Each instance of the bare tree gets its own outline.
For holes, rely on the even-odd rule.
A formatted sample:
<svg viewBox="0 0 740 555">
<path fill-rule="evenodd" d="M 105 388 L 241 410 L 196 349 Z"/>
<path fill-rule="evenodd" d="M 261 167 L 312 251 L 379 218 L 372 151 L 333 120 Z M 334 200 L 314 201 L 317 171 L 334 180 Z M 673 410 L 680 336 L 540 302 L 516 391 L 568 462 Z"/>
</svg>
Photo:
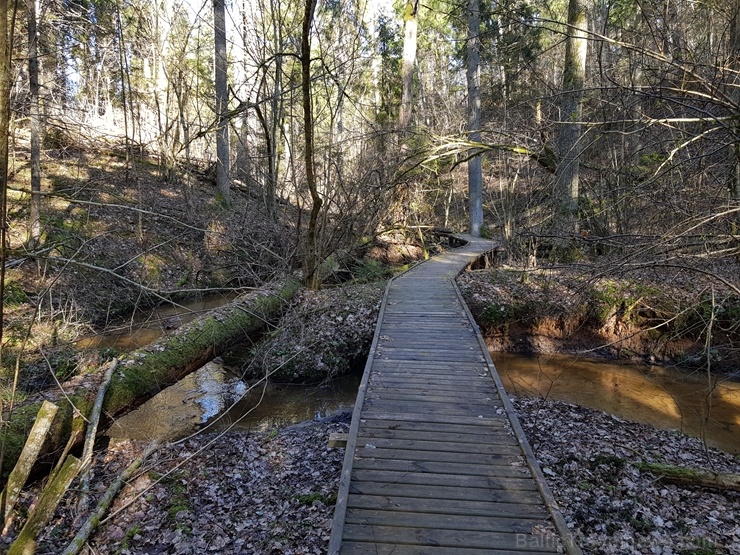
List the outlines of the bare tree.
<svg viewBox="0 0 740 555">
<path fill-rule="evenodd" d="M 0 178 L 2 189 L 0 193 L 0 299 L 4 300 L 0 306 L 0 363 L 2 363 L 2 354 L 5 305 L 4 301 L 6 268 L 7 224 L 8 168 L 10 112 L 11 110 L 10 95 L 12 84 L 12 57 L 14 28 L 17 3 L 6 0 L 0 0 Z M 7 435 L 7 427 L 3 425 L 0 441 L 0 469 L 2 467 L 5 451 L 5 443 Z M 4 499 L 0 499 L 0 508 L 4 507 Z M 3 411 L 0 410 L 0 416 L 4 417 Z M 1 407 L 6 403 L 4 398 Z"/>
<path fill-rule="evenodd" d="M 479 63 L 480 59 L 480 9 L 479 0 L 469 0 L 468 5 L 467 69 L 468 107 L 468 138 L 473 143 L 479 143 L 481 139 L 481 104 Z M 480 236 L 483 219 L 482 194 L 482 158 L 479 153 L 468 160 L 469 225 L 469 233 L 476 237 Z"/>
<path fill-rule="evenodd" d="M 32 249 L 40 243 L 41 233 L 40 217 L 41 211 L 41 175 L 40 152 L 40 132 L 39 73 L 37 16 L 37 0 L 27 0 L 28 59 L 30 116 L 30 144 L 31 196 L 29 230 L 29 245 Z"/>
<path fill-rule="evenodd" d="M 740 7 L 736 6 L 730 22 L 729 45 L 729 67 L 731 78 L 730 80 L 732 88 L 730 95 L 735 105 L 735 110 L 740 111 Z M 735 140 L 733 145 L 734 157 L 734 171 L 732 177 L 731 194 L 733 201 L 740 203 L 740 124 L 734 127 Z"/>
<path fill-rule="evenodd" d="M 302 75 L 301 83 L 304 129 L 304 152 L 306 179 L 312 203 L 309 219 L 306 250 L 304 262 L 304 276 L 305 284 L 312 289 L 316 289 L 320 286 L 319 263 L 320 259 L 318 235 L 319 231 L 319 216 L 323 201 L 318 191 L 315 172 L 314 157 L 314 136 L 312 106 L 310 69 L 311 65 L 311 29 L 316 6 L 316 0 L 305 0 L 304 18 L 302 26 L 301 49 L 300 56 Z"/>
<path fill-rule="evenodd" d="M 223 202 L 228 206 L 231 202 L 231 197 L 229 177 L 230 169 L 229 122 L 227 114 L 228 106 L 227 61 L 225 21 L 225 0 L 213 0 L 214 26 L 214 36 L 215 52 L 214 56 L 216 113 L 218 123 L 216 135 L 216 152 L 217 156 L 216 165 L 216 180 L 218 192 Z"/>
<path fill-rule="evenodd" d="M 417 42 L 418 23 L 417 16 L 419 4 L 419 0 L 406 0 L 404 16 L 404 35 L 402 69 L 402 95 L 400 112 L 399 117 L 399 125 L 401 129 L 405 129 L 410 126 L 413 106 L 413 77 L 416 60 Z"/>
<path fill-rule="evenodd" d="M 579 227 L 578 218 L 579 178 L 582 126 L 582 110 L 587 48 L 587 26 L 586 13 L 581 0 L 569 0 L 567 23 L 568 27 L 563 74 L 562 93 L 560 108 L 560 123 L 557 135 L 557 145 L 559 161 L 555 177 L 555 188 L 561 212 L 558 216 L 566 221 L 555 224 L 563 224 L 566 229 L 577 232 Z"/>
</svg>

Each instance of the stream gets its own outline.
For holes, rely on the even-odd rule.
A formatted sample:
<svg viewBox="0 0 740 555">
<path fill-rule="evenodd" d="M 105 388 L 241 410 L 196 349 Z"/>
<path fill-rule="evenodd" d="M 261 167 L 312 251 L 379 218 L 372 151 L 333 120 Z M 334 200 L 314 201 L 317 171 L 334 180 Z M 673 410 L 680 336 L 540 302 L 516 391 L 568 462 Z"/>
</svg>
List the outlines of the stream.
<svg viewBox="0 0 740 555">
<path fill-rule="evenodd" d="M 675 429 L 705 440 L 707 444 L 740 455 L 740 382 L 667 368 L 562 355 L 531 356 L 490 352 L 508 394 L 523 396 L 535 396 L 577 404 L 664 429 Z M 112 439 L 161 439 L 172 440 L 183 437 L 205 426 L 216 432 L 230 428 L 264 431 L 323 417 L 341 410 L 352 410 L 362 373 L 353 374 L 320 386 L 296 386 L 253 384 L 251 388 L 216 359 L 118 420 L 107 432 Z M 132 319 L 129 325 L 111 333 L 82 339 L 77 343 L 80 348 L 114 348 L 120 351 L 132 350 L 155 340 L 167 329 L 176 327 L 209 309 L 223 304 L 231 298 L 220 295 L 186 304 L 185 308 L 172 306 L 161 307 L 141 318 Z"/>
<path fill-rule="evenodd" d="M 692 373 L 671 368 L 575 357 L 568 355 L 550 355 L 530 356 L 491 352 L 492 357 L 507 391 L 510 395 L 533 396 L 568 402 L 606 412 L 627 420 L 648 424 L 661 429 L 674 429 L 705 440 L 707 444 L 731 453 L 740 454 L 740 382 L 718 377 L 708 380 L 706 374 Z"/>
</svg>

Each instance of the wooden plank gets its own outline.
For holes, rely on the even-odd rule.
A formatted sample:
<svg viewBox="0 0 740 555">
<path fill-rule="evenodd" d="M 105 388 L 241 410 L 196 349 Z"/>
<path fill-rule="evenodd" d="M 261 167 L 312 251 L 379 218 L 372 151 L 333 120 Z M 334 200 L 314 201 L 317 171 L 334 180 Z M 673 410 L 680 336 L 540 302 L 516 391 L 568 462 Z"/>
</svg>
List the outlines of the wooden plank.
<svg viewBox="0 0 740 555">
<path fill-rule="evenodd" d="M 480 352 L 480 347 L 476 344 L 471 343 L 466 340 L 438 340 L 440 339 L 429 340 L 425 333 L 419 333 L 409 339 L 401 341 L 395 338 L 383 340 L 379 340 L 378 349 L 382 350 L 395 349 L 413 351 L 422 351 L 430 353 L 451 352 Z"/>
<path fill-rule="evenodd" d="M 385 387 L 380 383 L 367 394 L 367 398 L 381 398 L 389 400 L 403 400 L 403 399 L 436 401 L 445 402 L 449 401 L 460 402 L 474 402 L 499 406 L 497 397 L 494 397 L 495 393 L 489 392 L 474 393 L 454 388 L 427 386 L 427 385 L 405 389 L 396 387 Z"/>
<path fill-rule="evenodd" d="M 431 424 L 445 424 L 445 423 L 469 426 L 484 426 L 499 425 L 506 422 L 506 415 L 497 413 L 496 415 L 488 417 L 474 416 L 452 416 L 435 414 L 406 412 L 401 415 L 394 413 L 381 410 L 372 410 L 368 409 L 362 413 L 362 421 L 369 421 L 373 420 L 378 421 L 405 422 L 417 422 Z"/>
<path fill-rule="evenodd" d="M 376 358 L 380 360 L 396 360 L 430 362 L 447 362 L 451 364 L 460 362 L 465 363 L 470 363 L 483 362 L 485 358 L 480 354 L 466 350 L 446 351 L 442 350 L 436 351 L 432 350 L 425 352 L 412 349 L 407 349 L 395 347 L 379 347 L 375 354 Z"/>
<path fill-rule="evenodd" d="M 490 382 L 489 376 L 472 373 L 458 372 L 452 371 L 444 373 L 433 371 L 427 374 L 422 371 L 405 373 L 398 370 L 382 370 L 371 375 L 370 381 L 381 381 L 384 383 L 391 383 L 394 381 L 402 386 L 405 384 L 417 384 L 426 383 L 432 385 L 455 385 L 470 384 L 470 390 L 483 386 L 494 389 Z"/>
<path fill-rule="evenodd" d="M 458 453 L 446 451 L 378 448 L 372 443 L 366 442 L 358 446 L 354 453 L 356 460 L 360 458 L 376 459 L 410 460 L 422 462 L 452 462 L 464 464 L 493 465 L 500 465 L 507 466 L 518 463 L 522 460 L 518 446 L 500 446 L 495 452 L 486 454 L 476 453 Z M 367 447 L 368 443 L 374 447 Z"/>
<path fill-rule="evenodd" d="M 430 383 L 423 381 L 406 381 L 409 396 L 415 396 L 417 392 L 440 395 L 444 396 L 449 393 L 450 394 L 449 401 L 452 404 L 463 404 L 474 401 L 475 393 L 468 397 L 463 394 L 473 391 L 475 385 L 468 382 L 436 383 Z M 398 389 L 400 384 L 387 378 L 380 376 L 371 381 L 372 389 L 368 394 L 368 398 L 374 399 L 383 397 L 384 391 L 391 395 L 394 389 Z M 488 396 L 482 396 L 473 404 L 482 405 L 500 405 L 500 400 L 496 394 L 489 390 L 482 392 Z"/>
<path fill-rule="evenodd" d="M 389 438 L 367 437 L 358 434 L 357 445 L 366 447 L 370 445 L 377 449 L 401 450 L 416 451 L 428 451 L 463 454 L 496 454 L 504 452 L 507 453 L 512 452 L 506 449 L 509 446 L 505 444 L 480 444 L 474 443 L 430 441 L 399 439 Z M 512 442 L 508 444 L 518 451 L 518 446 L 512 437 Z"/>
<path fill-rule="evenodd" d="M 422 400 L 411 400 L 395 401 L 391 399 L 386 400 L 377 396 L 373 398 L 366 398 L 363 406 L 369 409 L 378 409 L 382 407 L 387 407 L 383 410 L 397 411 L 399 413 L 411 412 L 412 413 L 421 413 L 432 411 L 444 414 L 449 414 L 483 416 L 490 416 L 496 414 L 500 409 L 493 404 L 488 402 L 472 402 L 449 400 L 442 407 L 439 402 Z M 375 384 L 383 384 L 380 381 Z"/>
<path fill-rule="evenodd" d="M 478 488 L 486 490 L 500 490 L 537 492 L 536 485 L 529 477 L 510 478 L 475 475 L 443 474 L 439 473 L 394 471 L 382 469 L 355 469 L 351 478 L 360 482 L 375 482 L 383 484 L 389 484 L 393 486 L 402 485 L 445 486 L 464 488 Z"/>
<path fill-rule="evenodd" d="M 350 485 L 350 495 L 362 494 L 373 495 L 386 495 L 391 494 L 404 497 L 413 497 L 438 500 L 446 499 L 455 500 L 496 502 L 501 503 L 541 505 L 542 501 L 538 492 L 520 491 L 510 491 L 498 489 L 470 488 L 444 486 L 422 485 L 392 484 L 381 482 L 365 482 L 353 480 Z"/>
<path fill-rule="evenodd" d="M 536 539 L 529 534 L 469 531 L 462 535 L 451 530 L 436 530 L 410 527 L 374 526 L 366 526 L 346 523 L 344 536 L 347 541 L 373 542 L 388 544 L 405 544 L 424 545 L 442 547 L 471 547 L 481 549 L 506 549 L 515 550 L 531 544 L 536 545 Z M 557 552 L 557 548 L 554 544 L 551 549 L 539 549 L 546 552 Z"/>
<path fill-rule="evenodd" d="M 342 554 L 347 555 L 546 555 L 553 552 L 538 551 L 533 549 L 523 550 L 493 549 L 489 547 L 480 549 L 472 548 L 448 547 L 408 545 L 383 544 L 349 541 L 342 544 Z"/>
<path fill-rule="evenodd" d="M 403 389 L 378 386 L 368 393 L 366 398 L 371 399 L 400 400 L 408 400 L 447 403 L 451 401 L 457 403 L 462 403 L 501 406 L 496 404 L 493 393 L 489 393 L 488 395 L 471 393 L 467 395 L 465 391 L 454 390 L 446 392 L 444 389 L 425 386 L 418 388 L 410 388 L 404 391 Z"/>
<path fill-rule="evenodd" d="M 491 501 L 481 501 L 446 499 L 435 499 L 431 500 L 415 497 L 404 497 L 393 494 L 377 496 L 365 495 L 351 495 L 348 500 L 348 509 L 374 509 L 392 512 L 396 511 L 467 516 L 478 516 L 502 518 L 513 518 L 543 520 L 549 515 L 542 505 L 530 504 L 502 503 Z"/>
<path fill-rule="evenodd" d="M 472 379 L 485 384 L 492 389 L 496 389 L 490 378 L 490 374 L 485 373 L 477 368 L 473 365 L 460 363 L 456 364 L 418 363 L 411 361 L 399 364 L 397 362 L 387 365 L 381 364 L 386 361 L 378 361 L 378 364 L 373 373 L 375 375 L 413 379 L 439 378 Z"/>
<path fill-rule="evenodd" d="M 358 458 L 354 461 L 353 469 L 388 470 L 403 472 L 423 472 L 457 474 L 465 474 L 473 476 L 509 477 L 513 478 L 530 477 L 529 470 L 523 462 L 519 462 L 505 465 L 478 465 L 467 463 L 443 462 L 390 459 Z"/>
<path fill-rule="evenodd" d="M 379 346 L 375 353 L 376 356 L 382 360 L 387 359 L 398 359 L 410 361 L 432 361 L 436 362 L 447 361 L 452 363 L 457 362 L 484 362 L 484 357 L 480 353 L 472 351 L 468 349 L 447 351 L 445 350 L 436 350 L 432 349 L 425 351 L 414 349 L 398 347 Z"/>
<path fill-rule="evenodd" d="M 409 331 L 394 331 L 390 334 L 383 334 L 379 339 L 379 344 L 383 345 L 387 342 L 391 342 L 397 344 L 402 344 L 410 342 L 416 343 L 420 337 L 430 341 L 430 344 L 436 347 L 443 346 L 457 347 L 461 345 L 467 345 L 479 348 L 476 344 L 471 342 L 475 340 L 472 330 L 468 333 L 457 331 L 446 331 L 442 332 L 433 330 L 414 330 L 413 332 Z"/>
<path fill-rule="evenodd" d="M 473 389 L 469 387 L 469 384 L 433 384 L 408 382 L 407 386 L 407 390 L 405 394 L 411 397 L 418 397 L 418 400 L 424 400 L 423 395 L 428 395 L 445 396 L 449 401 L 464 403 L 477 399 L 476 403 L 485 404 L 490 404 L 500 406 L 501 402 L 495 392 L 489 390 L 476 394 L 472 393 Z M 368 398 L 384 398 L 387 393 L 389 401 L 394 393 L 404 394 L 404 391 L 400 391 L 397 383 L 385 381 L 381 376 L 372 382 L 373 386 L 372 390 L 368 393 Z"/>
<path fill-rule="evenodd" d="M 375 360 L 373 366 L 374 373 L 380 371 L 391 370 L 415 372 L 417 369 L 422 371 L 435 369 L 442 370 L 450 370 L 469 371 L 472 376 L 488 378 L 490 384 L 490 373 L 485 364 L 476 362 L 471 363 L 469 362 L 465 363 L 459 362 L 454 364 L 450 364 L 446 362 L 440 362 L 428 361 L 424 362 L 412 361 L 383 361 Z"/>
<path fill-rule="evenodd" d="M 450 442 L 454 441 L 464 443 L 482 444 L 503 443 L 512 443 L 513 436 L 505 431 L 476 434 L 463 434 L 451 432 L 439 431 L 430 431 L 426 432 L 418 431 L 409 431 L 394 429 L 377 429 L 361 427 L 357 436 L 371 440 L 375 438 L 406 440 L 416 440 L 429 441 Z"/>
<path fill-rule="evenodd" d="M 373 380 L 377 380 L 381 384 L 386 380 L 395 379 L 402 382 L 396 387 L 404 388 L 408 384 L 413 384 L 413 380 L 422 381 L 432 379 L 454 380 L 456 385 L 466 381 L 472 384 L 468 391 L 476 391 L 481 388 L 494 393 L 495 397 L 499 397 L 494 386 L 486 376 L 481 376 L 471 375 L 470 371 L 447 370 L 446 371 L 435 368 L 426 370 L 407 371 L 391 369 L 377 370 L 373 375 Z M 417 383 L 415 387 L 420 387 Z"/>
<path fill-rule="evenodd" d="M 346 448 L 348 440 L 348 434 L 340 432 L 331 432 L 328 442 L 328 448 Z"/>
<path fill-rule="evenodd" d="M 477 437 L 491 433 L 497 434 L 502 432 L 501 428 L 508 429 L 504 420 L 498 420 L 492 421 L 483 426 L 472 426 L 468 424 L 460 424 L 427 422 L 406 421 L 398 420 L 391 421 L 387 420 L 363 419 L 359 429 L 365 434 L 370 433 L 374 430 L 390 430 L 414 432 L 433 432 L 442 431 L 446 433 L 454 433 L 461 437 L 469 435 Z"/>
<path fill-rule="evenodd" d="M 354 524 L 376 526 L 395 526 L 470 531 L 502 532 L 531 534 L 535 527 L 547 527 L 547 521 L 538 519 L 525 519 L 515 517 L 470 516 L 397 511 L 389 511 L 352 508 L 347 511 L 346 521 Z"/>
<path fill-rule="evenodd" d="M 366 399 L 363 408 L 363 409 L 396 413 L 396 414 L 433 412 L 439 415 L 454 416 L 466 416 L 489 417 L 495 416 L 498 409 L 494 406 L 484 405 L 479 404 L 471 405 L 464 403 L 449 403 L 443 404 L 430 402 L 412 401 L 386 401 L 377 399 Z"/>
</svg>

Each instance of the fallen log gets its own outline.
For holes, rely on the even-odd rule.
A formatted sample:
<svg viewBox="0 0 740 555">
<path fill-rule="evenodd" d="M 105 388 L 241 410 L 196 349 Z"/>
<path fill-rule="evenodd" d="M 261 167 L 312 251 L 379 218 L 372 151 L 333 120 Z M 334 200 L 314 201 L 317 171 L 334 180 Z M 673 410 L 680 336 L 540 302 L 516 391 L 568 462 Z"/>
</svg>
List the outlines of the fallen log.
<svg viewBox="0 0 740 555">
<path fill-rule="evenodd" d="M 634 466 L 641 471 L 648 472 L 667 482 L 685 485 L 698 486 L 708 488 L 724 490 L 740 491 L 740 474 L 726 473 L 717 472 L 701 469 L 681 467 L 667 464 L 657 463 L 637 463 Z"/>
<path fill-rule="evenodd" d="M 188 374 L 196 370 L 230 346 L 265 327 L 269 322 L 276 321 L 286 305 L 300 287 L 298 280 L 290 280 L 252 292 L 204 315 L 147 347 L 135 351 L 122 358 L 105 395 L 102 412 L 106 425 L 114 418 L 132 410 L 166 387 L 175 383 Z M 81 377 L 64 385 L 65 393 L 55 390 L 48 391 L 36 402 L 30 402 L 15 409 L 8 424 L 8 437 L 1 476 L 3 481 L 17 460 L 26 437 L 44 398 L 58 404 L 60 409 L 39 456 L 44 465 L 54 464 L 57 454 L 61 452 L 70 434 L 73 415 L 76 411 L 85 415 L 90 415 L 102 375 L 102 368 L 100 372 Z"/>
<path fill-rule="evenodd" d="M 80 460 L 70 455 L 66 460 L 63 466 L 52 482 L 48 483 L 42 492 L 39 499 L 18 536 L 9 549 L 8 555 L 27 555 L 35 553 L 37 537 L 52 517 L 62 497 L 67 490 L 79 471 L 81 464 Z"/>
<path fill-rule="evenodd" d="M 131 463 L 111 484 L 101 499 L 93 512 L 88 517 L 79 530 L 75 537 L 66 548 L 62 555 L 76 555 L 81 551 L 91 534 L 97 527 L 100 523 L 103 517 L 110 507 L 118 493 L 125 484 L 130 479 L 143 463 L 158 447 L 158 443 L 154 442 L 147 447 L 142 455 Z"/>
<path fill-rule="evenodd" d="M 59 407 L 51 402 L 44 401 L 38 412 L 27 440 L 14 468 L 8 478 L 6 486 L 0 494 L 0 524 L 4 534 L 9 527 L 12 513 L 21 491 L 38 457 Z"/>
</svg>

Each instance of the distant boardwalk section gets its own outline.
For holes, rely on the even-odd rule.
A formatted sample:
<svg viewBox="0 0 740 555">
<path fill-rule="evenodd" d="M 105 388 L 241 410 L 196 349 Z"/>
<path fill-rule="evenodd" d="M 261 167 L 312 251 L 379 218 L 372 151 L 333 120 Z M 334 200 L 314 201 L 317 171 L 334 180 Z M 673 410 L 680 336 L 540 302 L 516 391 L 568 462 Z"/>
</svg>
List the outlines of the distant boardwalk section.
<svg viewBox="0 0 740 555">
<path fill-rule="evenodd" d="M 471 261 L 495 247 L 490 241 L 466 237 L 468 244 L 426 262 L 393 280 L 387 289 L 352 420 L 330 542 L 330 555 L 472 555 L 518 553 L 581 553 L 570 538 L 516 418 L 476 326 L 455 285 L 454 278 Z"/>
</svg>

